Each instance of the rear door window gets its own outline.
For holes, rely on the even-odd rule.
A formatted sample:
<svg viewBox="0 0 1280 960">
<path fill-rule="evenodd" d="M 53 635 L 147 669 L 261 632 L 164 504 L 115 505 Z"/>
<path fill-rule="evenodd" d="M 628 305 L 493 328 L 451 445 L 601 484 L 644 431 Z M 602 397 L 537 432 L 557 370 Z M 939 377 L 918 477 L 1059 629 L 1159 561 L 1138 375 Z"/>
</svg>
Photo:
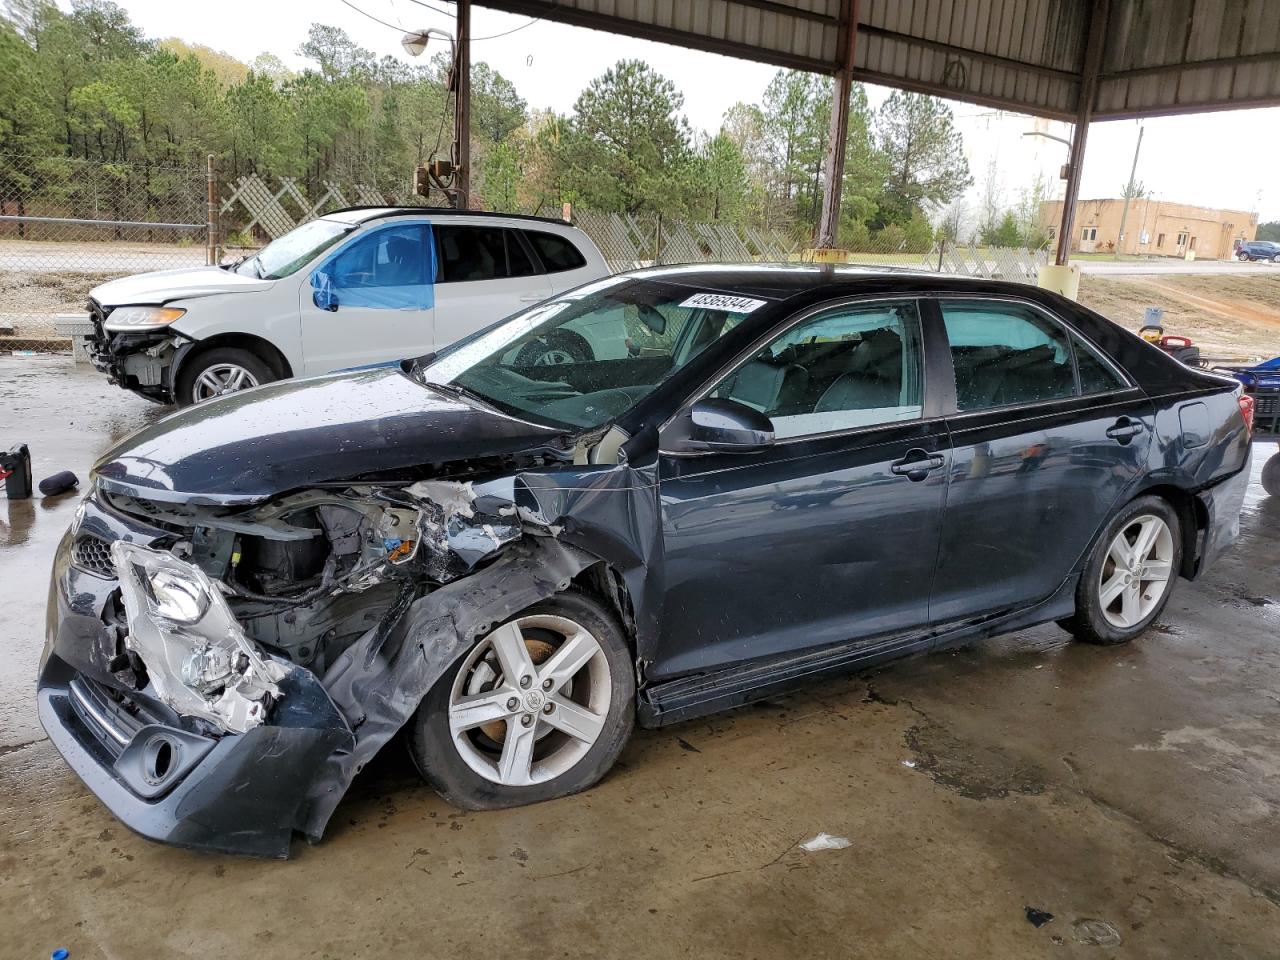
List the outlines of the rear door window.
<svg viewBox="0 0 1280 960">
<path fill-rule="evenodd" d="M 1125 388 L 1127 385 L 1114 368 L 1103 359 L 1094 348 L 1073 332 L 1071 336 L 1079 376 L 1081 391 L 1084 395 L 1107 392 Z"/>
<path fill-rule="evenodd" d="M 439 249 L 440 268 L 438 283 L 467 282 L 502 279 L 532 275 L 538 272 L 528 253 L 514 230 L 498 227 L 438 224 L 434 227 Z"/>
<path fill-rule="evenodd" d="M 955 370 L 957 406 L 961 412 L 1068 398 L 1077 395 L 1070 343 L 1064 328 L 1038 312 L 1016 303 L 958 300 L 940 302 Z"/>
<path fill-rule="evenodd" d="M 525 230 L 525 235 L 533 246 L 548 273 L 578 269 L 586 265 L 586 259 L 572 242 L 559 235 L 541 231 Z"/>
</svg>

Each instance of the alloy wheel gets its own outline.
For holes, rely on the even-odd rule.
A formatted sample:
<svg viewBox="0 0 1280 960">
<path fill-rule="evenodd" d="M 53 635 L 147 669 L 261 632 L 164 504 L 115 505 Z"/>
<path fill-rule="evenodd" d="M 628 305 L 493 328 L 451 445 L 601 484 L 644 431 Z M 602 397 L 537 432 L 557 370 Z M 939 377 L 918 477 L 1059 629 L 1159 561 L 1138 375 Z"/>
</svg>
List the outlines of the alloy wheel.
<svg viewBox="0 0 1280 960">
<path fill-rule="evenodd" d="M 547 781 L 567 772 L 586 755 L 604 730 L 613 691 L 608 661 L 600 641 L 579 623 L 561 616 L 540 614 L 521 617 L 492 631 L 468 654 L 454 680 L 449 699 L 448 716 L 451 739 L 465 763 L 481 777 L 504 786 L 526 786 Z"/>
<path fill-rule="evenodd" d="M 258 386 L 258 381 L 253 373 L 241 366 L 231 363 L 218 363 L 209 366 L 196 378 L 192 387 L 192 402 L 198 403 L 223 395 Z"/>
<path fill-rule="evenodd" d="M 1142 622 L 1158 605 L 1168 589 L 1173 572 L 1172 567 L 1174 548 L 1172 532 L 1163 519 L 1150 514 L 1143 514 L 1132 519 L 1118 532 L 1110 545 L 1100 573 L 1099 599 L 1104 617 L 1114 627 L 1128 629 Z"/>
</svg>

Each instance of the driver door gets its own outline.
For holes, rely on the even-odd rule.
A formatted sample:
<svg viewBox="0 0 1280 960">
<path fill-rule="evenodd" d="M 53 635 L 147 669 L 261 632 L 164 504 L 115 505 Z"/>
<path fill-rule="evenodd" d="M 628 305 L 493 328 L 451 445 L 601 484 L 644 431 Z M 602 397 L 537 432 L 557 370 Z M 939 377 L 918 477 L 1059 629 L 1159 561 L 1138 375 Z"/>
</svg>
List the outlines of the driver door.
<svg viewBox="0 0 1280 960">
<path fill-rule="evenodd" d="M 435 261 L 430 225 L 423 222 L 389 224 L 358 235 L 313 271 L 298 292 L 305 376 L 425 354 L 433 350 Z"/>
<path fill-rule="evenodd" d="M 648 673 L 654 680 L 711 670 L 736 662 L 921 630 L 927 626 L 950 452 L 946 427 L 927 388 L 920 313 L 914 300 L 832 307 L 797 323 L 724 378 L 709 395 L 737 401 L 765 413 L 774 422 L 775 442 L 750 452 L 660 453 L 659 470 L 666 581 L 661 652 Z"/>
</svg>

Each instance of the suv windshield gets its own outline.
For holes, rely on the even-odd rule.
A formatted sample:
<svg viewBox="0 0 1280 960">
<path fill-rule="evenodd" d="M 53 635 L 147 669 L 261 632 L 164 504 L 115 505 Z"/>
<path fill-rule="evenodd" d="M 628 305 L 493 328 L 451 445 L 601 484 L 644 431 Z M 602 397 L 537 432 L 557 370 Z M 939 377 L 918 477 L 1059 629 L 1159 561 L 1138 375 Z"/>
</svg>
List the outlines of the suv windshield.
<svg viewBox="0 0 1280 960">
<path fill-rule="evenodd" d="M 353 225 L 322 219 L 306 222 L 270 243 L 255 255 L 247 259 L 235 267 L 236 272 L 243 275 L 265 279 L 279 279 L 294 273 L 355 228 Z"/>
<path fill-rule="evenodd" d="M 506 412 L 579 428 L 603 426 L 639 402 L 684 365 L 739 324 L 748 313 L 765 305 L 766 301 L 700 291 L 690 286 L 613 276 L 538 305 L 451 347 L 418 373 L 422 382 L 467 392 Z"/>
</svg>

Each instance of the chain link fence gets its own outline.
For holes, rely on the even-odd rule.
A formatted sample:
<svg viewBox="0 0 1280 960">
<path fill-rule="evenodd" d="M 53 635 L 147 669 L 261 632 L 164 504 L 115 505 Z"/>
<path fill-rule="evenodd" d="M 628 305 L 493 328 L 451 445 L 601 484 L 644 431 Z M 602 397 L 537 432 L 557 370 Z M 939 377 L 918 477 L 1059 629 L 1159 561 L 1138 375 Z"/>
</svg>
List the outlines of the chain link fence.
<svg viewBox="0 0 1280 960">
<path fill-rule="evenodd" d="M 326 212 L 354 205 L 426 205 L 428 201 L 412 193 L 407 183 L 381 188 L 365 184 L 307 183 L 291 178 L 269 178 L 251 174 L 214 186 L 218 215 L 214 232 L 207 227 L 208 171 L 200 166 L 172 167 L 0 154 L 0 349 L 59 349 L 68 343 L 55 329 L 57 315 L 83 316 L 90 289 L 106 280 L 152 270 L 201 266 L 211 253 L 238 254 L 255 248 Z M 852 249 L 815 251 L 788 229 L 726 222 L 696 222 L 653 215 L 607 213 L 576 209 L 572 219 L 596 244 L 614 272 L 648 265 L 699 262 L 823 262 L 911 268 L 1033 282 L 1047 252 L 938 245 L 893 227 L 874 233 L 859 229 L 850 240 Z"/>
<path fill-rule="evenodd" d="M 105 280 L 151 270 L 200 265 L 206 261 L 206 172 L 198 168 L 97 162 L 67 158 L 36 158 L 0 154 L 0 334 L 36 342 L 54 338 L 54 316 L 60 313 L 83 313 L 89 289 Z"/>
</svg>

